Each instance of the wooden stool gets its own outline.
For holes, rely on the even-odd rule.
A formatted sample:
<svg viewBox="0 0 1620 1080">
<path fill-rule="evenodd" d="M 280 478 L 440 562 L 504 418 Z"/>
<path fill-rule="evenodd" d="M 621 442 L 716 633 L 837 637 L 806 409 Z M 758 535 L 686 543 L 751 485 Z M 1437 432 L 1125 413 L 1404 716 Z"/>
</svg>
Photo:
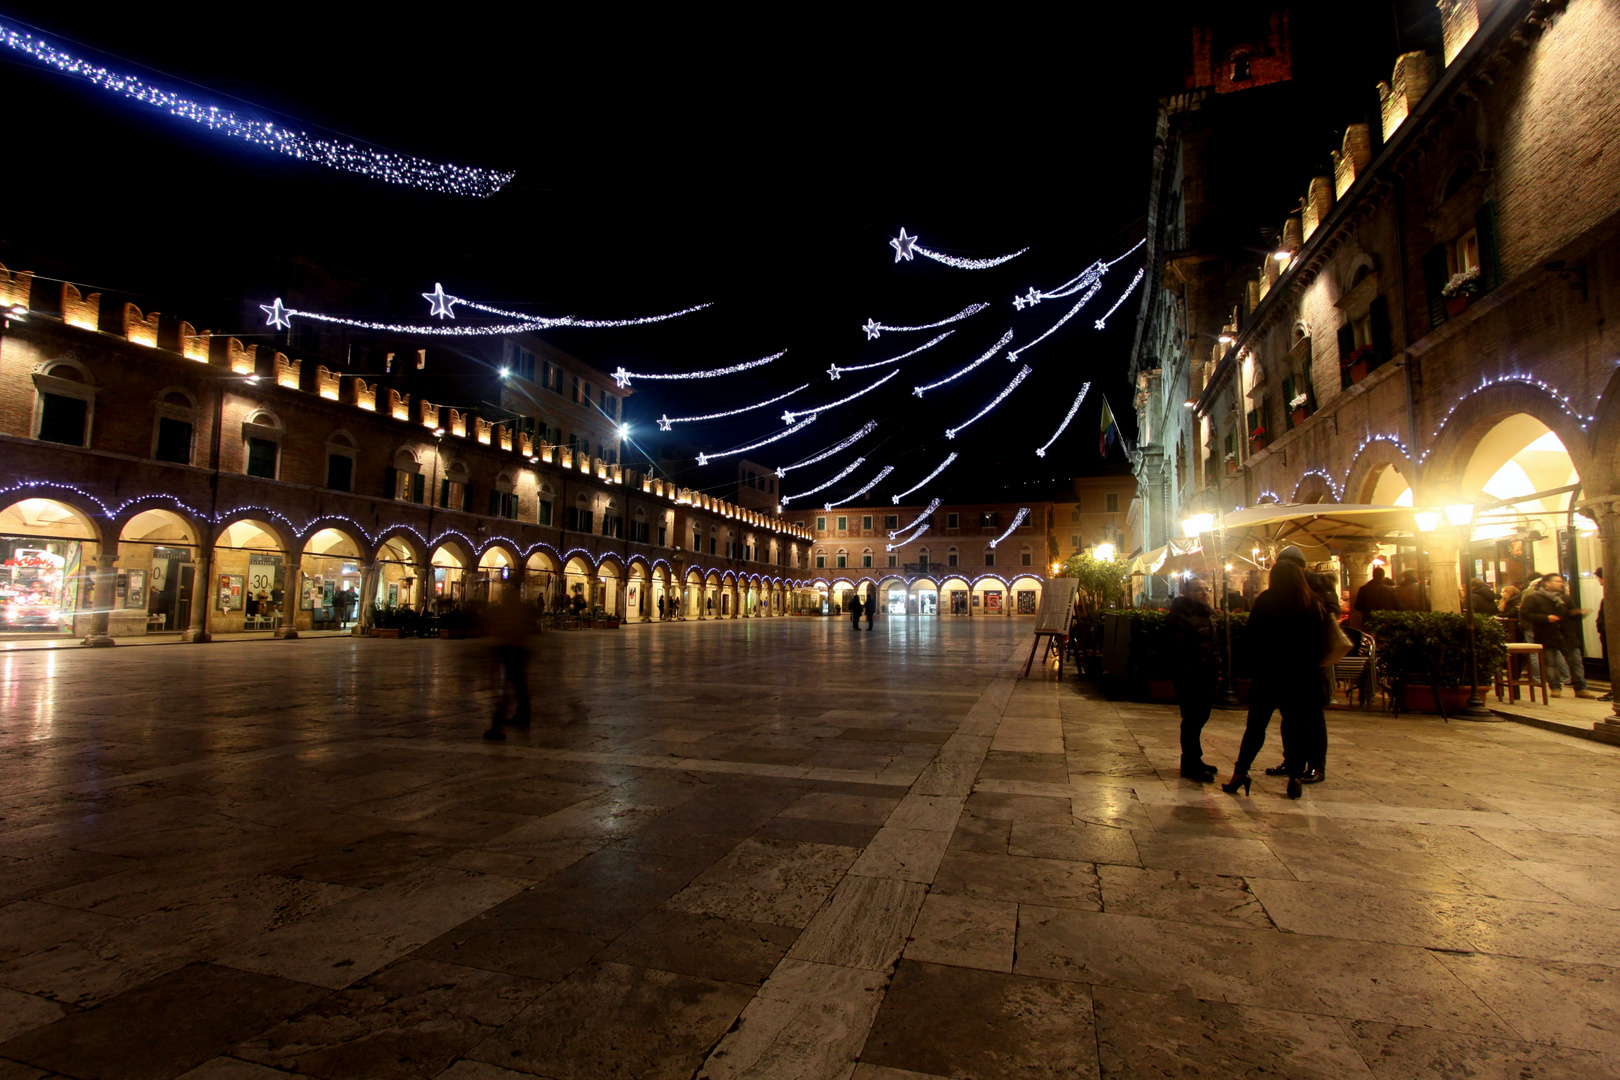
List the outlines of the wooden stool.
<svg viewBox="0 0 1620 1080">
<path fill-rule="evenodd" d="M 1524 685 L 1530 688 L 1529 700 L 1533 704 L 1537 680 L 1529 674 L 1529 661 L 1543 653 L 1543 646 L 1535 643 L 1510 643 L 1506 645 L 1507 655 L 1507 668 L 1505 682 L 1500 675 L 1495 679 L 1497 700 L 1502 701 L 1505 684 L 1509 701 L 1518 701 L 1518 687 Z M 1547 661 L 1543 655 L 1539 664 L 1540 677 L 1539 681 L 1544 705 L 1548 705 Z M 1519 668 L 1520 664 L 1526 665 L 1522 673 Z"/>
</svg>

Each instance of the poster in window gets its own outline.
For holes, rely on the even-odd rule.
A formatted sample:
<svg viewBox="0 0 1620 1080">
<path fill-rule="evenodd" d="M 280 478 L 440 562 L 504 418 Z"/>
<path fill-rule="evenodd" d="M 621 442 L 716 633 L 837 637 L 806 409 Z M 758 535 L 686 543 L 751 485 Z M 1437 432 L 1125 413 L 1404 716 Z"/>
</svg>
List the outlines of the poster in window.
<svg viewBox="0 0 1620 1080">
<path fill-rule="evenodd" d="M 243 575 L 223 574 L 219 575 L 217 608 L 220 612 L 243 611 L 245 604 L 244 591 L 246 587 L 246 580 Z"/>
<path fill-rule="evenodd" d="M 127 582 L 125 602 L 125 608 L 144 610 L 147 602 L 146 590 L 147 574 L 146 570 L 128 570 L 126 574 Z"/>
<path fill-rule="evenodd" d="M 1036 613 L 1036 593 L 1032 590 L 1019 590 L 1016 595 L 1017 611 L 1020 615 Z"/>
<path fill-rule="evenodd" d="M 626 605 L 629 610 L 634 611 L 639 611 L 640 586 L 639 583 L 629 583 L 626 588 Z"/>
<path fill-rule="evenodd" d="M 399 605 L 399 585 L 396 583 L 390 583 L 387 587 L 387 607 L 394 608 Z"/>
<path fill-rule="evenodd" d="M 1002 610 L 1002 592 L 998 590 L 987 590 L 984 594 L 985 606 L 986 610 L 998 612 Z"/>
</svg>

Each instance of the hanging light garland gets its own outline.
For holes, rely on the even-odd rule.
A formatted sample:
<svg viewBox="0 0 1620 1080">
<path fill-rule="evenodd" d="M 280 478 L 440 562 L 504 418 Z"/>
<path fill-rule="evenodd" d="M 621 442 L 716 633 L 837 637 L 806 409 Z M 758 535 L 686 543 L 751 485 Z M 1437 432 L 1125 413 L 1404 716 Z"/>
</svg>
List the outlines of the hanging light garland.
<svg viewBox="0 0 1620 1080">
<path fill-rule="evenodd" d="M 0 46 L 70 76 L 80 78 L 107 92 L 200 125 L 213 133 L 236 139 L 296 159 L 394 184 L 449 194 L 490 198 L 515 176 L 514 172 L 453 165 L 393 152 L 365 148 L 350 142 L 319 138 L 271 123 L 244 118 L 231 110 L 203 104 L 159 88 L 134 75 L 109 70 L 53 47 L 29 34 L 0 23 Z"/>
<path fill-rule="evenodd" d="M 1008 356 L 1009 362 L 1015 362 L 1020 355 L 1054 333 L 1076 315 L 1100 290 L 1101 286 L 1100 282 L 1091 287 L 1071 309 L 1067 312 L 1055 323 L 1044 332 L 1018 349 L 1009 351 Z"/>
<path fill-rule="evenodd" d="M 983 303 L 976 303 L 948 318 L 932 323 L 915 326 L 894 326 L 878 323 L 870 318 L 862 327 L 869 340 L 878 338 L 883 331 L 907 332 L 938 328 L 968 318 L 990 306 Z"/>
<path fill-rule="evenodd" d="M 936 382 L 915 387 L 912 392 L 914 396 L 921 398 L 926 391 L 942 386 L 957 379 L 971 371 L 985 362 L 1011 342 L 1014 333 L 1009 329 L 996 344 L 978 358 L 949 376 Z"/>
<path fill-rule="evenodd" d="M 956 452 L 951 452 L 938 466 L 921 481 L 911 488 L 892 497 L 893 502 L 896 506 L 904 497 L 925 486 L 934 479 L 959 457 Z"/>
<path fill-rule="evenodd" d="M 1067 414 L 1047 443 L 1034 451 L 1038 457 L 1044 458 L 1047 450 L 1063 432 L 1075 416 L 1090 387 L 1091 383 L 1085 382 Z"/>
<path fill-rule="evenodd" d="M 674 418 L 668 418 L 667 415 L 660 417 L 657 423 L 660 430 L 669 431 L 672 425 L 677 423 L 713 420 L 738 415 L 774 404 L 806 388 L 811 384 L 804 384 L 794 389 L 762 402 L 732 410 L 699 416 Z"/>
<path fill-rule="evenodd" d="M 829 511 L 835 507 L 844 505 L 862 497 L 891 473 L 893 472 L 893 466 L 886 466 L 863 487 L 845 499 L 835 502 L 824 503 L 824 509 Z"/>
<path fill-rule="evenodd" d="M 988 543 L 986 547 L 993 549 L 1010 536 L 1026 519 L 1030 513 L 1029 508 L 1022 508 L 1018 512 L 1009 528 L 995 540 Z"/>
<path fill-rule="evenodd" d="M 1005 388 L 988 404 L 971 418 L 954 428 L 947 429 L 946 434 L 947 438 L 954 439 L 959 432 L 972 424 L 994 409 L 998 405 L 1029 375 L 1031 370 L 1029 366 L 1025 365 Z"/>
<path fill-rule="evenodd" d="M 858 392 L 847 397 L 810 409 L 794 411 L 790 409 L 782 414 L 783 423 L 793 424 L 797 417 L 812 412 L 826 411 L 855 400 L 893 378 L 900 373 L 897 369 Z"/>
<path fill-rule="evenodd" d="M 937 344 L 956 331 L 950 330 L 936 337 L 924 345 L 898 356 L 869 364 L 848 366 L 831 365 L 828 370 L 829 377 L 833 380 L 839 379 L 842 373 L 856 371 L 868 370 L 900 361 L 915 355 Z"/>
<path fill-rule="evenodd" d="M 713 459 L 741 454 L 778 441 L 796 433 L 814 422 L 817 418 L 815 414 L 811 412 L 806 419 L 781 432 L 754 443 L 722 452 L 710 454 L 699 453 L 697 460 L 700 466 L 705 465 Z"/>
<path fill-rule="evenodd" d="M 1014 298 L 1013 303 L 1017 309 L 1036 305 L 1043 300 L 1065 298 L 1091 286 L 1114 265 L 1126 258 L 1145 244 L 1145 237 L 1113 261 L 1098 260 L 1075 277 L 1051 290 L 1039 290 L 1032 287 L 1025 293 Z"/>
<path fill-rule="evenodd" d="M 916 541 L 928 532 L 931 526 L 926 524 L 916 532 L 916 533 L 902 541 L 885 545 L 886 551 L 891 552 L 899 548 Z"/>
<path fill-rule="evenodd" d="M 687 315 L 704 309 L 713 305 L 709 303 L 695 305 L 670 313 L 624 319 L 581 319 L 570 316 L 546 317 L 505 310 L 481 303 L 443 294 L 441 286 L 436 286 L 436 294 L 422 294 L 432 304 L 441 299 L 449 305 L 460 304 L 472 310 L 531 323 L 538 329 L 558 327 L 593 328 L 606 328 L 648 325 Z M 429 315 L 440 315 L 436 306 Z M 659 376 L 641 376 L 650 378 Z"/>
<path fill-rule="evenodd" d="M 926 521 L 942 504 L 942 500 L 936 498 L 910 523 L 894 531 L 889 532 L 888 536 L 892 540 L 907 532 Z"/>
<path fill-rule="evenodd" d="M 877 421 L 868 421 L 863 427 L 850 436 L 830 447 L 812 456 L 791 465 L 777 468 L 776 472 L 777 478 L 784 478 L 788 471 L 817 463 L 841 452 L 874 430 L 877 425 Z"/>
<path fill-rule="evenodd" d="M 711 378 L 733 374 L 768 364 L 783 356 L 787 350 L 758 359 L 731 365 L 721 368 L 692 372 L 669 374 L 633 373 L 625 370 L 622 366 L 614 372 L 612 376 L 619 387 L 623 388 L 628 386 L 631 379 L 636 378 L 654 380 L 674 380 Z"/>
<path fill-rule="evenodd" d="M 1131 294 L 1135 288 L 1143 279 L 1145 273 L 1145 269 L 1139 269 L 1121 295 L 1103 316 L 1095 321 L 1095 329 L 1100 330 L 1105 329 L 1106 321 L 1124 302 Z"/>
<path fill-rule="evenodd" d="M 849 466 L 822 484 L 791 496 L 786 496 L 781 499 L 781 504 L 786 507 L 791 501 L 804 498 L 822 491 L 841 481 L 867 460 L 863 457 L 857 457 Z"/>
<path fill-rule="evenodd" d="M 918 236 L 908 236 L 905 229 L 901 228 L 899 237 L 888 241 L 895 250 L 895 263 L 912 260 L 914 254 L 958 269 L 984 269 L 1000 265 L 1026 252 L 1028 247 L 1004 256 L 974 259 L 945 255 L 917 245 Z"/>
<path fill-rule="evenodd" d="M 279 329 L 288 329 L 295 318 L 357 328 L 418 336 L 451 337 L 503 336 L 564 326 L 583 328 L 601 328 L 643 325 L 659 322 L 693 313 L 712 305 L 703 304 L 660 315 L 616 320 L 579 319 L 569 316 L 543 318 L 508 314 L 524 321 L 512 323 L 465 325 L 454 326 L 388 323 L 286 308 L 279 297 L 271 305 L 259 304 L 267 316 L 266 325 Z M 459 304 L 482 311 L 484 307 L 444 293 L 438 286 L 434 293 L 423 293 L 438 318 L 454 318 L 453 305 Z M 640 375 L 644 378 L 672 378 L 680 376 Z"/>
</svg>

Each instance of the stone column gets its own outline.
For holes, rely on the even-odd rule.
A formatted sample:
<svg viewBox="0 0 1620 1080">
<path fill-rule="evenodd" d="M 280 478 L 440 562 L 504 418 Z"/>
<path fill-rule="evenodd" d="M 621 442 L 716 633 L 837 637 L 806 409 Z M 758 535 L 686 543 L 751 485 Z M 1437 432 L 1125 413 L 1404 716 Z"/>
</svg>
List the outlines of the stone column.
<svg viewBox="0 0 1620 1080">
<path fill-rule="evenodd" d="M 91 600 L 92 622 L 91 633 L 82 641 L 84 645 L 95 647 L 113 646 L 117 643 L 108 633 L 110 609 L 116 594 L 115 566 L 119 558 L 117 554 L 98 554 L 95 558 L 97 569 L 92 579 L 93 585 Z"/>
<path fill-rule="evenodd" d="M 285 565 L 285 586 L 282 593 L 282 606 L 281 624 L 274 632 L 273 637 L 284 639 L 296 639 L 300 636 L 292 623 L 298 609 L 298 597 L 302 588 L 301 561 L 294 560 Z"/>
<path fill-rule="evenodd" d="M 1459 571 L 1460 547 L 1453 533 L 1449 535 L 1438 530 L 1432 534 L 1424 545 L 1428 553 L 1429 579 L 1426 583 L 1432 611 L 1462 613 Z"/>
<path fill-rule="evenodd" d="M 212 582 L 212 556 L 206 548 L 201 548 L 195 562 L 191 603 L 187 626 L 182 635 L 182 641 L 188 643 L 206 643 L 212 640 L 207 625 L 210 608 L 210 594 Z"/>
<path fill-rule="evenodd" d="M 355 623 L 352 633 L 356 636 L 363 636 L 369 632 L 371 617 L 380 585 L 382 563 L 370 563 L 362 567 L 362 580 L 358 597 Z"/>
</svg>

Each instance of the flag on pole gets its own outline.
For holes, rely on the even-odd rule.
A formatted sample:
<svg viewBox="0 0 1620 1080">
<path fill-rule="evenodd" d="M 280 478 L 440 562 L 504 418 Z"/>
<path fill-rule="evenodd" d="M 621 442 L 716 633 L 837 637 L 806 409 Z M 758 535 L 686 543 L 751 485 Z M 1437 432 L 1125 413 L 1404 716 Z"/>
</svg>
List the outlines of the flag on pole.
<svg viewBox="0 0 1620 1080">
<path fill-rule="evenodd" d="M 1100 416 L 1099 454 L 1106 458 L 1109 449 L 1117 437 L 1118 433 L 1117 425 L 1107 401 L 1103 398 L 1103 406 Z"/>
</svg>

